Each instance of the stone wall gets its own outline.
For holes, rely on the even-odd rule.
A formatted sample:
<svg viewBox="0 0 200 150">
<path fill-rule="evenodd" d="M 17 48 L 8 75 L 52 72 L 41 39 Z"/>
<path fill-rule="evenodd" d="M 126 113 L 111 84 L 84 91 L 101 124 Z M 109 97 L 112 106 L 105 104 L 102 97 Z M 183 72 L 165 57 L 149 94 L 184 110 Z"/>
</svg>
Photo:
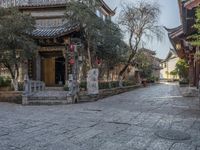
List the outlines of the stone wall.
<svg viewBox="0 0 200 150">
<path fill-rule="evenodd" d="M 0 102 L 5 102 L 16 103 L 21 104 L 22 102 L 22 92 L 8 91 L 0 91 Z"/>
</svg>

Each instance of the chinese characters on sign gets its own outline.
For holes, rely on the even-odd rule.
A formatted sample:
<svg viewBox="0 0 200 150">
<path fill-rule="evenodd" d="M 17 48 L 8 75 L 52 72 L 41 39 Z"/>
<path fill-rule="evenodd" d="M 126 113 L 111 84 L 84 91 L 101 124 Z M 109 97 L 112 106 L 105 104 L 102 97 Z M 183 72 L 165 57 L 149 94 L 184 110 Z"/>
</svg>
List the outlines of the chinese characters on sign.
<svg viewBox="0 0 200 150">
<path fill-rule="evenodd" d="M 99 70 L 97 69 L 93 69 L 89 71 L 87 77 L 87 88 L 88 94 L 98 94 L 99 93 L 98 78 L 99 74 Z"/>
</svg>

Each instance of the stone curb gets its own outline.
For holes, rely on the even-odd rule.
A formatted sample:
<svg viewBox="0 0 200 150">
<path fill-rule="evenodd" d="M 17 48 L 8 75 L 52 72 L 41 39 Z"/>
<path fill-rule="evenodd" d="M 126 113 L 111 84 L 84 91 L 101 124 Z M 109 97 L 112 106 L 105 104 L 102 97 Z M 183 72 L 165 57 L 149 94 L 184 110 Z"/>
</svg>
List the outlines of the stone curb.
<svg viewBox="0 0 200 150">
<path fill-rule="evenodd" d="M 79 102 L 90 102 L 97 101 L 97 100 L 105 98 L 116 95 L 123 93 L 128 92 L 132 90 L 137 89 L 142 87 L 142 85 L 137 85 L 133 86 L 129 86 L 120 88 L 106 89 L 100 90 L 100 94 L 96 95 L 89 95 L 85 93 L 79 96 Z"/>
</svg>

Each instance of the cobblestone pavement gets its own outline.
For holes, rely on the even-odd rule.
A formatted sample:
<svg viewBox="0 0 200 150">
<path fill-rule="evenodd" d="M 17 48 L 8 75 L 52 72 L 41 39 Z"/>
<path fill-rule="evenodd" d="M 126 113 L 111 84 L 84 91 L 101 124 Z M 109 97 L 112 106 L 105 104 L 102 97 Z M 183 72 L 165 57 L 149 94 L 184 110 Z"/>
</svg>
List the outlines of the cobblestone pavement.
<svg viewBox="0 0 200 150">
<path fill-rule="evenodd" d="M 154 150 L 200 150 L 200 111 L 197 98 L 184 98 L 180 96 L 178 88 L 175 84 L 161 84 L 153 86 L 139 89 L 101 100 L 97 102 L 62 106 L 24 106 L 4 103 L 0 103 L 0 150 L 70 150 Z M 182 140 L 169 140 L 160 137 L 155 134 L 157 131 L 161 131 L 167 129 L 171 131 L 177 130 L 183 134 L 189 134 L 190 139 Z"/>
</svg>

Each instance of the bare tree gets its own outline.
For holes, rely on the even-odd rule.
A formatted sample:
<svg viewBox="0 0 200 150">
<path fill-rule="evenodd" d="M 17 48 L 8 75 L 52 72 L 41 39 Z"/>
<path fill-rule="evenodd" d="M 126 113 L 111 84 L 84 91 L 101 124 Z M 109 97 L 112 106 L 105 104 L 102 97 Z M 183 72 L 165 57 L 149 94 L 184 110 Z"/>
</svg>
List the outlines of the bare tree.
<svg viewBox="0 0 200 150">
<path fill-rule="evenodd" d="M 125 65 L 122 69 L 119 74 L 119 79 L 122 80 L 123 75 L 128 67 L 130 66 L 128 65 L 132 65 L 136 64 L 136 57 L 141 43 L 143 38 L 148 39 L 152 39 L 155 37 L 159 40 L 161 40 L 163 36 L 163 32 L 162 28 L 158 26 L 158 21 L 160 13 L 160 9 L 158 4 L 144 1 L 142 1 L 135 4 L 127 4 L 123 5 L 123 8 L 120 14 L 119 20 L 119 24 L 123 26 L 128 34 L 129 40 L 130 55 L 129 56 Z"/>
</svg>

